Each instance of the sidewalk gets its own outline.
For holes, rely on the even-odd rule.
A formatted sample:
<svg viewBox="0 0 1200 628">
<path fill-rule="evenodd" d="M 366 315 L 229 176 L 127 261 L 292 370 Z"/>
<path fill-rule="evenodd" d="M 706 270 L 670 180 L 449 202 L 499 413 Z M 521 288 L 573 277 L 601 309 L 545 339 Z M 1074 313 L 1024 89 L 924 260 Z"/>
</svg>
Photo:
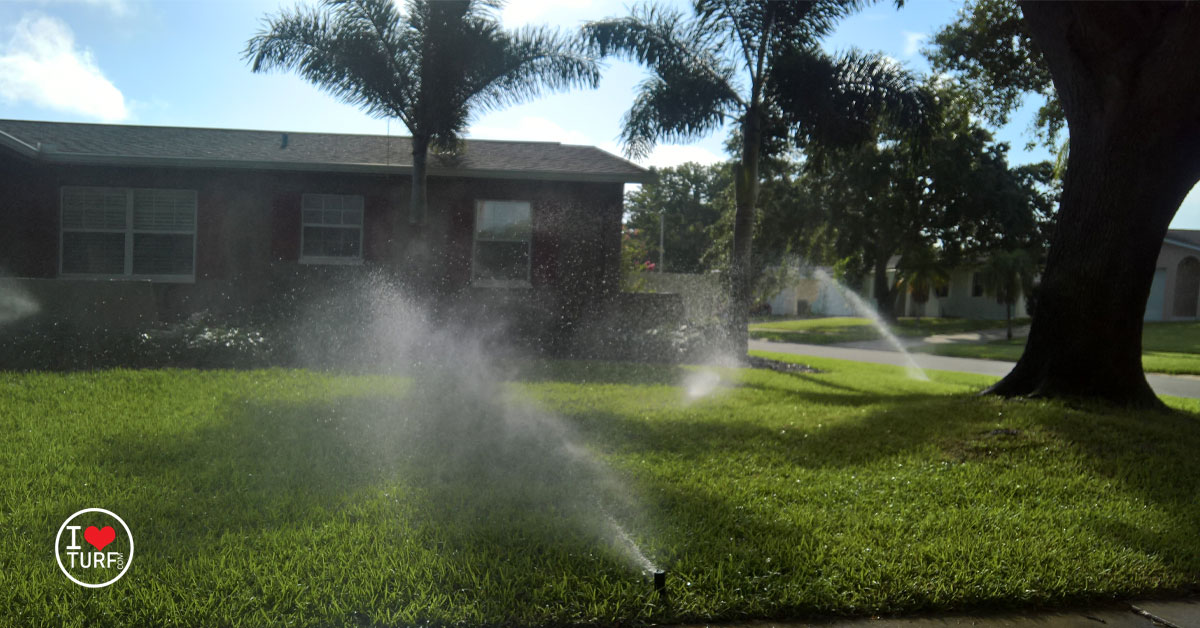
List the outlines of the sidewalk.
<svg viewBox="0 0 1200 628">
<path fill-rule="evenodd" d="M 899 366 L 907 365 L 905 356 L 893 350 L 851 348 L 846 345 L 813 345 L 754 340 L 750 340 L 748 347 L 752 350 L 802 355 Z M 911 353 L 911 358 L 921 369 L 970 373 L 1000 377 L 1006 375 L 1015 363 L 1002 361 L 940 356 L 921 353 Z M 1200 378 L 1154 374 L 1147 374 L 1147 380 L 1157 394 L 1180 397 L 1200 398 Z M 1200 622 L 1195 627 L 1200 628 Z"/>
<path fill-rule="evenodd" d="M 1091 611 L 979 615 L 956 615 L 952 616 L 892 619 L 837 620 L 825 622 L 801 623 L 777 622 L 752 622 L 724 625 L 723 628 L 977 628 L 1039 627 L 1057 628 L 1200 628 L 1200 604 L 1194 600 L 1168 601 L 1154 601 L 1113 604 Z M 678 628 L 698 628 L 698 625 Z"/>
<path fill-rule="evenodd" d="M 1006 329 L 1000 328 L 950 334 L 938 334 L 925 337 L 897 337 L 906 350 L 925 346 L 953 344 L 977 344 L 1006 339 Z M 841 343 L 837 343 L 831 346 L 846 348 L 890 351 L 895 350 L 888 341 L 883 339 Z M 1029 324 L 1013 328 L 1013 338 L 1024 338 L 1028 336 L 1030 329 Z"/>
</svg>

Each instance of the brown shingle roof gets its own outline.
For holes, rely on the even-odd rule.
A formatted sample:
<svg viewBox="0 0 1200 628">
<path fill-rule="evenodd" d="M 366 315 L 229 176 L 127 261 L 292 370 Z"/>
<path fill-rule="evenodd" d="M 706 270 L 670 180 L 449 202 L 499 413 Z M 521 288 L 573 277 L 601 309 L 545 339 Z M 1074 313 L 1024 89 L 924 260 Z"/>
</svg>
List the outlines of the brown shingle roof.
<svg viewBox="0 0 1200 628">
<path fill-rule="evenodd" d="M 36 150 L 36 158 L 67 163 L 115 163 L 318 170 L 366 170 L 403 172 L 411 168 L 411 144 L 410 137 L 171 127 L 163 127 L 0 120 L 0 131 Z M 638 182 L 647 178 L 648 171 L 631 162 L 594 147 L 546 142 L 466 140 L 464 149 L 454 160 L 430 155 L 430 175 Z M 9 139 L 1 144 L 23 148 Z"/>
</svg>

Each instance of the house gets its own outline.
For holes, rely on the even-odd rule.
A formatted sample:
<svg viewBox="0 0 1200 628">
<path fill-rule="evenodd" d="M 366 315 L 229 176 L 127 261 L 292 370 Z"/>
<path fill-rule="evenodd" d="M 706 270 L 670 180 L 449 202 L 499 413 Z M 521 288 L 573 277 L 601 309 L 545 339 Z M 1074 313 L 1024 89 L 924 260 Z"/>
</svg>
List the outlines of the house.
<svg viewBox="0 0 1200 628">
<path fill-rule="evenodd" d="M 235 311 L 278 300 L 281 290 L 302 284 L 336 283 L 382 268 L 401 282 L 469 306 L 494 300 L 532 304 L 557 313 L 586 311 L 618 291 L 620 234 L 624 183 L 646 180 L 645 169 L 594 147 L 542 142 L 467 140 L 453 155 L 430 155 L 427 220 L 410 222 L 411 145 L 408 137 L 0 120 L 0 275 L 17 278 L 45 313 L 72 311 L 114 324 L 149 318 L 167 320 L 199 311 Z"/>
<path fill-rule="evenodd" d="M 1004 320 L 1005 316 L 1005 305 L 986 295 L 979 273 L 970 267 L 951 270 L 949 282 L 938 290 L 931 290 L 927 303 L 919 304 L 906 290 L 897 295 L 895 303 L 896 316 L 951 317 Z M 840 289 L 831 283 L 812 276 L 793 279 L 768 301 L 773 314 L 792 316 L 861 316 L 847 300 Z M 867 274 L 859 294 L 873 306 L 875 302 L 873 274 Z M 888 285 L 894 284 L 899 256 L 893 256 L 888 263 Z M 1022 296 L 1013 308 L 1013 317 L 1025 317 L 1025 300 Z M 825 268 L 826 277 L 831 273 Z"/>
<path fill-rule="evenodd" d="M 1159 253 L 1144 316 L 1145 321 L 1194 320 L 1200 317 L 1200 230 L 1171 229 L 1165 237 Z M 969 267 L 952 270 L 949 284 L 931 295 L 923 307 L 912 299 L 912 295 L 905 293 L 897 298 L 897 312 L 905 316 L 938 316 L 989 319 L 1004 319 L 1004 305 L 986 296 L 978 273 Z M 1028 316 L 1023 296 L 1012 309 L 1014 317 Z M 894 277 L 896 257 L 889 263 L 889 278 Z M 866 294 L 871 295 L 871 282 L 867 281 L 865 288 Z"/>
<path fill-rule="evenodd" d="M 814 274 L 790 274 L 776 295 L 767 300 L 772 315 L 780 316 L 858 316 L 859 314 L 847 300 L 840 288 L 829 281 L 822 281 Z M 832 269 L 827 267 L 821 269 L 827 278 L 832 275 Z"/>
<path fill-rule="evenodd" d="M 1150 293 L 1147 302 L 1144 319 L 1148 321 L 1191 320 L 1197 318 L 1200 305 L 1200 230 L 1184 230 L 1170 229 L 1160 250 Z"/>
<path fill-rule="evenodd" d="M 897 316 L 908 316 L 960 318 L 990 320 L 1004 320 L 1007 315 L 1007 305 L 998 301 L 993 294 L 988 294 L 980 269 L 976 267 L 965 266 L 950 269 L 948 283 L 940 288 L 931 289 L 925 304 L 918 303 L 908 291 L 902 288 L 896 298 L 895 311 Z M 1013 318 L 1028 317 L 1025 295 L 1020 295 L 1011 310 Z M 893 256 L 888 265 L 888 281 L 894 284 L 898 256 Z M 864 293 L 868 298 L 874 299 L 873 282 L 869 277 L 864 283 Z"/>
</svg>

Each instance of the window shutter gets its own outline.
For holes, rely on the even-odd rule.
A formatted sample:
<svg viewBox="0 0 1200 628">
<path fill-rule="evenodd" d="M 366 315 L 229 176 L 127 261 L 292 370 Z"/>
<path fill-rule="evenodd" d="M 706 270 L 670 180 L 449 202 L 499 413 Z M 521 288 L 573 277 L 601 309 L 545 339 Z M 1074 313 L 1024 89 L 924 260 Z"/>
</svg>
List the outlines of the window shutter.
<svg viewBox="0 0 1200 628">
<path fill-rule="evenodd" d="M 171 231 L 190 232 L 194 230 L 196 209 L 196 192 L 189 190 L 134 189 L 133 214 L 134 229 L 142 231 Z"/>
<path fill-rule="evenodd" d="M 117 188 L 76 187 L 63 189 L 63 198 L 62 225 L 64 229 L 126 229 L 126 219 L 127 201 L 126 190 Z"/>
</svg>

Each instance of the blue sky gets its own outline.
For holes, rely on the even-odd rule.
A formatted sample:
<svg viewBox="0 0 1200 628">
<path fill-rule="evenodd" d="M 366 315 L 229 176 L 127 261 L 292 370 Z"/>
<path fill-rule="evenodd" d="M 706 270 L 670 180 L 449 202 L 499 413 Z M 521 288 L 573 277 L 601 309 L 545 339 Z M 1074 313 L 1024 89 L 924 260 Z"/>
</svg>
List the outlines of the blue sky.
<svg viewBox="0 0 1200 628">
<path fill-rule="evenodd" d="M 389 126 L 331 98 L 299 78 L 286 74 L 252 74 L 240 56 L 246 42 L 259 28 L 263 17 L 293 3 L 289 0 L 8 0 L 0 2 L 0 117 L 42 120 L 384 134 Z M 471 138 L 544 140 L 596 145 L 619 154 L 619 121 L 631 102 L 633 89 L 645 74 L 632 64 L 610 63 L 599 89 L 551 95 L 523 105 L 478 116 L 471 125 Z M 929 68 L 919 51 L 926 37 L 951 20 L 962 2 L 951 0 L 911 0 L 898 11 L 891 2 L 875 4 L 843 22 L 825 44 L 830 50 L 856 48 L 881 51 L 919 72 Z M 511 0 L 502 17 L 508 26 L 542 22 L 572 29 L 585 20 L 625 14 L 628 3 L 621 0 Z M 690 144 L 659 146 L 644 165 L 671 165 L 688 161 L 712 162 L 723 158 L 723 132 Z M 1046 150 L 1025 151 L 1029 121 L 1038 104 L 1032 97 L 1010 126 L 996 131 L 997 138 L 1011 144 L 1010 161 L 1020 163 L 1050 158 Z M 1178 228 L 1200 228 L 1200 192 L 1193 192 L 1171 226 Z M 393 121 L 390 133 L 406 134 L 402 126 Z"/>
</svg>

